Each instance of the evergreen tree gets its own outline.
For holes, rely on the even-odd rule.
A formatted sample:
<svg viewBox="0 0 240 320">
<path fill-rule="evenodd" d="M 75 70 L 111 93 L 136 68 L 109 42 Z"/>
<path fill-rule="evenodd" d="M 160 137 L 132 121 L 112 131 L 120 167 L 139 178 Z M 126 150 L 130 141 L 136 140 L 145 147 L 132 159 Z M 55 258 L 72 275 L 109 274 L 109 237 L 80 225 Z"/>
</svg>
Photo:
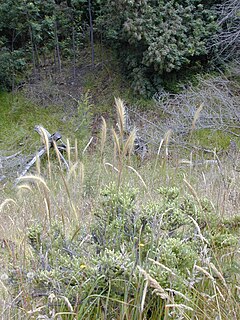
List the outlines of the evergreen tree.
<svg viewBox="0 0 240 320">
<path fill-rule="evenodd" d="M 126 64 L 133 80 L 133 85 L 134 89 L 143 94 L 152 93 L 158 86 L 164 73 L 183 68 L 190 64 L 192 60 L 202 56 L 208 54 L 207 45 L 208 38 L 216 31 L 215 17 L 214 12 L 206 7 L 203 1 L 195 0 L 118 0 L 114 1 L 106 0 L 103 3 L 101 13 L 98 18 L 98 24 L 104 31 L 105 40 L 112 46 L 116 47 Z"/>
</svg>

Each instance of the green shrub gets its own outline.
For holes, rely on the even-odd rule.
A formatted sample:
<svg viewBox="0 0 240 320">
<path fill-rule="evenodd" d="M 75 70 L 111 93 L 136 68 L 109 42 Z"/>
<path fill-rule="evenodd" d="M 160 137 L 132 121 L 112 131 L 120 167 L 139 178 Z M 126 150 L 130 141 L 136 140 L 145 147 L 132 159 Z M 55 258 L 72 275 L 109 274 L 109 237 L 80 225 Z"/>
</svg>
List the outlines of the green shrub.
<svg viewBox="0 0 240 320">
<path fill-rule="evenodd" d="M 16 85 L 19 77 L 17 76 L 25 69 L 26 63 L 25 59 L 21 50 L 15 50 L 12 52 L 6 48 L 4 47 L 1 48 L 1 43 L 0 45 L 0 90 L 6 89 L 10 89 L 15 85 Z"/>
<path fill-rule="evenodd" d="M 31 264 L 25 264 L 20 283 L 15 266 L 10 277 L 13 289 L 18 293 L 19 287 L 24 286 L 24 290 L 29 294 L 38 292 L 55 299 L 54 312 L 69 312 L 67 305 L 74 306 L 79 318 L 98 319 L 103 312 L 109 320 L 116 312 L 122 314 L 122 320 L 125 311 L 131 319 L 138 319 L 142 313 L 148 319 L 160 319 L 165 313 L 166 299 L 173 304 L 187 304 L 190 309 L 197 303 L 198 291 L 201 286 L 206 285 L 208 294 L 213 294 L 212 287 L 209 279 L 205 277 L 210 267 L 210 262 L 216 260 L 212 250 L 238 246 L 238 238 L 226 230 L 226 221 L 221 222 L 211 218 L 213 214 L 211 205 L 207 199 L 195 199 L 187 194 L 183 196 L 178 188 L 174 187 L 159 188 L 156 193 L 161 196 L 144 204 L 139 204 L 139 190 L 127 184 L 118 186 L 113 182 L 102 188 L 89 228 L 87 222 L 83 222 L 71 232 L 57 219 L 52 221 L 50 225 L 39 223 L 31 226 L 28 230 L 28 242 L 31 248 Z M 180 317 L 182 310 L 175 309 L 170 313 L 173 319 Z M 46 308 L 39 313 L 43 315 L 52 313 L 50 306 L 45 303 Z M 145 308 L 141 311 L 140 306 L 145 297 Z M 231 265 L 237 262 L 232 258 Z M 195 265 L 201 266 L 196 270 Z"/>
<path fill-rule="evenodd" d="M 136 0 L 132 1 L 119 0 L 114 2 L 109 0 L 103 2 L 101 14 L 97 21 L 100 29 L 103 30 L 105 38 L 111 45 L 116 47 L 126 66 L 131 76 L 134 89 L 144 95 L 148 95 L 156 91 L 162 83 L 161 77 L 166 73 L 184 68 L 208 53 L 207 44 L 208 39 L 216 30 L 215 16 L 213 11 L 202 1 L 194 1 L 190 0 L 178 1 L 140 1 Z"/>
</svg>

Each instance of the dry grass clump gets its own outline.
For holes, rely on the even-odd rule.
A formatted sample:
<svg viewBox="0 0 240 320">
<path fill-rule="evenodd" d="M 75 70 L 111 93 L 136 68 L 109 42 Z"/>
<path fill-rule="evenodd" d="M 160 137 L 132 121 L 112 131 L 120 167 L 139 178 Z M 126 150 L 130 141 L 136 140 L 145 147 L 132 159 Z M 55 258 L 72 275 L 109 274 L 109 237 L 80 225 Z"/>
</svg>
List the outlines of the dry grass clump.
<svg viewBox="0 0 240 320">
<path fill-rule="evenodd" d="M 72 149 L 69 141 L 67 157 L 70 169 L 66 171 L 56 162 L 46 169 L 39 167 L 36 175 L 22 176 L 15 190 L 4 197 L 0 207 L 1 221 L 1 264 L 0 287 L 1 319 L 121 319 L 200 319 L 239 319 L 239 301 L 240 279 L 237 271 L 240 265 L 239 248 L 239 236 L 240 220 L 236 207 L 229 216 L 230 205 L 228 197 L 230 190 L 238 193 L 237 172 L 230 172 L 224 161 L 213 167 L 175 167 L 168 158 L 168 145 L 170 133 L 165 135 L 165 157 L 159 157 L 163 143 L 159 146 L 159 155 L 141 166 L 133 154 L 134 132 L 126 133 L 124 129 L 124 106 L 121 100 L 116 100 L 118 119 L 118 129 L 112 129 L 113 153 L 109 144 L 107 125 L 103 118 L 100 143 L 94 155 L 90 154 L 86 146 L 83 150 Z"/>
</svg>

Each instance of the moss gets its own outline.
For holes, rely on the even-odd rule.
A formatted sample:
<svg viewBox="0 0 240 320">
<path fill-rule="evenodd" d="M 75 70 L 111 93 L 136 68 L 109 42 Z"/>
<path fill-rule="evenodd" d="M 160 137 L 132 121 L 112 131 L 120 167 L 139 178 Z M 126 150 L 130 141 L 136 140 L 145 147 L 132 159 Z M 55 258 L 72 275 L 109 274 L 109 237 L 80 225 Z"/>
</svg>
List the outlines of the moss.
<svg viewBox="0 0 240 320">
<path fill-rule="evenodd" d="M 196 144 L 203 147 L 211 149 L 216 149 L 216 151 L 226 150 L 228 149 L 230 144 L 230 140 L 234 140 L 233 136 L 229 133 L 219 130 L 215 130 L 215 131 L 208 129 L 199 129 L 194 132 L 192 136 L 192 141 Z M 238 143 L 237 140 L 236 143 Z"/>
</svg>

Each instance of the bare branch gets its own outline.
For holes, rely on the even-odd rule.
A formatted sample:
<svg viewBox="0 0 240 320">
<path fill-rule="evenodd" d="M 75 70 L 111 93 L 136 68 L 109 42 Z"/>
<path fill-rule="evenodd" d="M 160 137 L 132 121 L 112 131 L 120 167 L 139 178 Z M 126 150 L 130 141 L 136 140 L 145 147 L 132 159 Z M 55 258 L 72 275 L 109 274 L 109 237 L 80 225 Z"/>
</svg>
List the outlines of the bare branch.
<svg viewBox="0 0 240 320">
<path fill-rule="evenodd" d="M 217 48 L 218 50 L 218 55 L 222 56 L 226 60 L 232 58 L 238 58 L 240 53 L 240 14 L 239 16 L 240 8 L 240 0 L 227 0 L 222 4 L 215 7 L 216 12 L 218 16 L 218 23 L 220 31 L 217 34 L 211 41 L 210 47 Z"/>
</svg>

